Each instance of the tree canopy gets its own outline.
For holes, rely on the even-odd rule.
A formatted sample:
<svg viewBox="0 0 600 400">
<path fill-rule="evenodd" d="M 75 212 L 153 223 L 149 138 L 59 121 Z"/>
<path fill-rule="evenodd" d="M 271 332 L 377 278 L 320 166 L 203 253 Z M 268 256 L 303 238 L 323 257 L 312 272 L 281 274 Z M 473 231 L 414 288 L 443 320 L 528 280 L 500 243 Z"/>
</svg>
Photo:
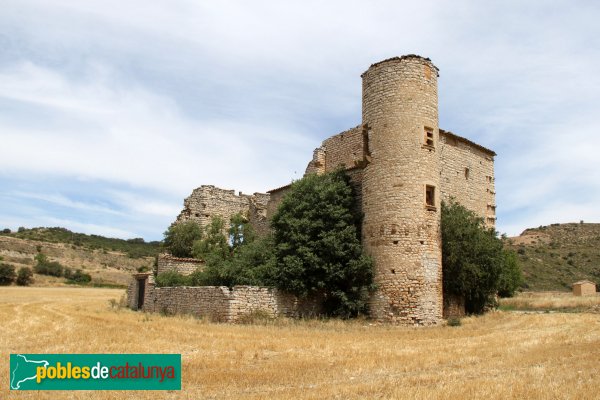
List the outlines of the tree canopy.
<svg viewBox="0 0 600 400">
<path fill-rule="evenodd" d="M 503 243 L 494 229 L 487 229 L 484 224 L 483 219 L 453 200 L 447 203 L 443 201 L 441 218 L 442 240 L 443 284 L 445 296 L 452 295 L 464 297 L 466 310 L 471 313 L 481 313 L 491 296 L 499 292 L 503 295 L 512 295 L 521 283 L 522 279 L 520 269 L 512 252 L 504 250 Z"/>
<path fill-rule="evenodd" d="M 364 254 L 360 241 L 360 217 L 355 206 L 355 197 L 347 175 L 341 170 L 321 175 L 311 174 L 292 184 L 290 191 L 283 199 L 271 222 L 273 230 L 273 242 L 276 261 L 273 279 L 278 287 L 301 296 L 316 295 L 324 295 L 326 312 L 332 315 L 349 316 L 366 311 L 369 290 L 373 289 L 373 275 L 372 260 Z"/>
<path fill-rule="evenodd" d="M 194 242 L 202 238 L 202 230 L 199 224 L 193 221 L 186 221 L 171 225 L 164 233 L 164 245 L 169 252 L 174 256 L 179 257 L 192 257 L 192 253 Z"/>
</svg>

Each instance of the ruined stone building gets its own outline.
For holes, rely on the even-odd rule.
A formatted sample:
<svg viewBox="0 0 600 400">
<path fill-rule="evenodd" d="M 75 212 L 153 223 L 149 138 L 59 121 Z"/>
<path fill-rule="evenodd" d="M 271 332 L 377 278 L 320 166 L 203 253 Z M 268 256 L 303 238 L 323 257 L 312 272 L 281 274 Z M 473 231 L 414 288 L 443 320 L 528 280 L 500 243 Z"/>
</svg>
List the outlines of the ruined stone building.
<svg viewBox="0 0 600 400">
<path fill-rule="evenodd" d="M 362 241 L 365 251 L 374 258 L 377 292 L 371 297 L 370 310 L 374 319 L 405 324 L 426 325 L 438 323 L 442 318 L 443 309 L 440 217 L 442 200 L 452 197 L 483 218 L 489 227 L 495 226 L 494 152 L 465 138 L 438 128 L 438 68 L 428 59 L 413 54 L 389 59 L 373 64 L 362 75 L 362 121 L 360 125 L 328 138 L 314 152 L 305 173 L 325 173 L 344 165 L 354 184 L 363 216 Z M 287 185 L 264 193 L 244 194 L 209 186 L 198 187 L 186 201 L 177 222 L 192 220 L 206 226 L 212 215 L 219 215 L 226 219 L 239 212 L 245 214 L 259 233 L 268 231 L 268 220 L 291 185 Z"/>
</svg>

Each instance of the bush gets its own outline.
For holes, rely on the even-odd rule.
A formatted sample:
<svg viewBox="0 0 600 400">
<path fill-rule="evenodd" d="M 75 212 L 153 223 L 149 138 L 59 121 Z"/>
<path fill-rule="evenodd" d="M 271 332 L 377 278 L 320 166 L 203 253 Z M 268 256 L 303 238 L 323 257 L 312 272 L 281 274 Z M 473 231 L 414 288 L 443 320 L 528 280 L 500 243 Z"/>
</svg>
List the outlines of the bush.
<svg viewBox="0 0 600 400">
<path fill-rule="evenodd" d="M 13 283 L 16 277 L 15 268 L 11 265 L 4 263 L 0 263 L 0 285 L 5 286 L 7 286 Z"/>
<path fill-rule="evenodd" d="M 46 256 L 42 253 L 38 253 L 35 257 L 37 263 L 34 267 L 34 271 L 39 274 L 52 276 L 59 277 L 63 276 L 63 267 L 60 263 L 56 262 L 52 262 L 48 260 Z"/>
<path fill-rule="evenodd" d="M 9 234 L 11 233 L 11 229 L 7 228 L 6 228 L 2 230 L 2 233 L 5 234 Z"/>
<path fill-rule="evenodd" d="M 79 269 L 77 269 L 74 274 L 73 272 L 68 279 L 70 283 L 78 283 L 83 284 L 91 282 L 92 278 L 90 274 L 84 273 Z"/>
<path fill-rule="evenodd" d="M 17 285 L 22 286 L 29 286 L 32 282 L 33 284 L 33 273 L 30 267 L 23 267 L 19 269 L 16 280 Z"/>
</svg>

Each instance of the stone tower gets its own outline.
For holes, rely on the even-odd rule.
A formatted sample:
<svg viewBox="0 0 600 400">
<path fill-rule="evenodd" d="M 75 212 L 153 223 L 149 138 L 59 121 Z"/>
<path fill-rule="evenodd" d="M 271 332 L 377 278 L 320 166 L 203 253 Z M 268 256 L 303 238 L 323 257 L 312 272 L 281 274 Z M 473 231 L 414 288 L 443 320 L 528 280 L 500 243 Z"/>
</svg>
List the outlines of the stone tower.
<svg viewBox="0 0 600 400">
<path fill-rule="evenodd" d="M 442 320 L 442 284 L 440 210 L 440 166 L 437 81 L 438 70 L 429 59 L 414 55 L 408 55 L 390 59 L 374 64 L 362 75 L 363 83 L 362 116 L 368 162 L 364 169 L 362 190 L 363 228 L 363 244 L 375 263 L 375 279 L 379 289 L 371 299 L 371 313 L 376 319 L 405 324 L 426 325 L 435 324 Z"/>
</svg>

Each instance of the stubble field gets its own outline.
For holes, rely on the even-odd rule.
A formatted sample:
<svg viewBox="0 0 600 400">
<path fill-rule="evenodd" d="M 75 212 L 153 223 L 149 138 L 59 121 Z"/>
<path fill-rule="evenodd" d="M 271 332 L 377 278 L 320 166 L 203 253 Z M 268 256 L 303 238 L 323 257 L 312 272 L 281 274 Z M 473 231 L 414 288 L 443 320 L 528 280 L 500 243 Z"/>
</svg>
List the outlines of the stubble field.
<svg viewBox="0 0 600 400">
<path fill-rule="evenodd" d="M 464 319 L 459 327 L 410 328 L 377 325 L 365 320 L 348 322 L 336 321 L 284 321 L 255 325 L 236 325 L 216 324 L 189 317 L 171 317 L 144 314 L 111 306 L 111 299 L 118 303 L 124 290 L 104 289 L 2 287 L 0 291 L 1 350 L 0 375 L 0 398 L 47 399 L 65 398 L 86 399 L 212 398 L 287 399 L 360 398 L 409 398 L 446 399 L 469 398 L 503 399 L 520 398 L 563 399 L 594 399 L 600 397 L 600 313 L 545 313 L 495 312 L 482 317 Z M 164 353 L 182 353 L 182 392 L 118 392 L 9 392 L 9 375 L 8 354 L 13 353 Z"/>
</svg>

